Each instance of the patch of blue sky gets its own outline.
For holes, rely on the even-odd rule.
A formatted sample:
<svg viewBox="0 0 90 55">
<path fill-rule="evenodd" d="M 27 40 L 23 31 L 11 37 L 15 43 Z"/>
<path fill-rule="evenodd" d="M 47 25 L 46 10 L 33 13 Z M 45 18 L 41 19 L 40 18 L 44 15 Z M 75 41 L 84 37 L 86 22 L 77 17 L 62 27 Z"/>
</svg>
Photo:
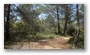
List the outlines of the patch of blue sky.
<svg viewBox="0 0 90 55">
<path fill-rule="evenodd" d="M 38 15 L 39 19 L 46 19 L 48 15 L 43 13 L 42 12 L 39 16 Z"/>
</svg>

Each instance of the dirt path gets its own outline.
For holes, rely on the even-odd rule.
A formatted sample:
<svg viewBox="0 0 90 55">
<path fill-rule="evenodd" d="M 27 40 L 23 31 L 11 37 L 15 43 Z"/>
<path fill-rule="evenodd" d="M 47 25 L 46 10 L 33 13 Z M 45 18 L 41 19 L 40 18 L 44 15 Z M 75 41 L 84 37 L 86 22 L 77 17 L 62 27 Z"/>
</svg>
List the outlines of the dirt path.
<svg viewBox="0 0 90 55">
<path fill-rule="evenodd" d="M 70 49 L 70 45 L 66 43 L 68 42 L 67 41 L 72 37 L 58 37 L 60 38 L 56 38 L 48 39 L 40 40 L 37 42 L 14 42 L 14 44 L 12 45 L 5 46 L 5 48 L 12 49 Z"/>
</svg>

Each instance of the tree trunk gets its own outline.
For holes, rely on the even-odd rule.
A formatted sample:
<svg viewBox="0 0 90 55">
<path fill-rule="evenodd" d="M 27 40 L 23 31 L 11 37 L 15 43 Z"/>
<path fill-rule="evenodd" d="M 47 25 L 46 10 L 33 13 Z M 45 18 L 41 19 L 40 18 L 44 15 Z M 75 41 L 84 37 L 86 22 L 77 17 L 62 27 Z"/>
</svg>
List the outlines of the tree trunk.
<svg viewBox="0 0 90 55">
<path fill-rule="evenodd" d="M 67 26 L 68 14 L 68 5 L 66 5 L 65 10 L 65 21 L 64 32 L 63 34 L 65 35 L 66 33 Z"/>
<path fill-rule="evenodd" d="M 7 18 L 6 23 L 6 35 L 5 38 L 6 36 L 6 41 L 9 41 L 10 39 L 10 30 L 9 32 L 10 26 L 10 7 L 11 5 L 9 3 L 8 8 L 7 15 L 6 20 Z"/>
<path fill-rule="evenodd" d="M 74 46 L 77 47 L 77 43 L 80 31 L 80 27 L 79 20 L 79 13 L 78 8 L 78 4 L 76 4 L 76 9 L 77 9 L 76 13 L 77 19 L 77 25 L 78 25 L 77 29 L 77 33 L 74 40 Z"/>
<path fill-rule="evenodd" d="M 57 15 L 58 27 L 58 34 L 60 34 L 60 25 L 59 18 L 59 14 L 58 11 L 59 13 L 59 8 L 57 4 Z"/>
</svg>

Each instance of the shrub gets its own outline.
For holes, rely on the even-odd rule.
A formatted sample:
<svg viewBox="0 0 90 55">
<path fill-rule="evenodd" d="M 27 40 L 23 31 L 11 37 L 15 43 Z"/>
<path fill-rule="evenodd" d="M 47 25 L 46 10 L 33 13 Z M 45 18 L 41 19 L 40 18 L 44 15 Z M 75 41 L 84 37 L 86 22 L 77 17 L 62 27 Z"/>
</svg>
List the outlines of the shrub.
<svg viewBox="0 0 90 55">
<path fill-rule="evenodd" d="M 55 34 L 49 34 L 41 33 L 37 33 L 35 37 L 35 38 L 40 39 L 46 39 L 55 37 Z"/>
<path fill-rule="evenodd" d="M 84 30 L 80 30 L 79 39 L 78 37 L 77 46 L 78 44 L 77 48 L 84 48 Z M 69 44 L 73 44 L 74 38 L 76 37 L 71 38 L 68 42 Z"/>
<path fill-rule="evenodd" d="M 75 28 L 71 27 L 70 26 L 67 30 L 67 34 L 69 35 L 73 35 L 74 32 L 75 34 Z"/>
<path fill-rule="evenodd" d="M 13 24 L 13 29 L 12 27 L 13 30 L 11 32 L 11 37 L 15 39 L 21 39 L 19 40 L 26 38 L 26 37 L 28 33 L 29 28 L 27 24 L 23 22 L 17 22 Z"/>
</svg>

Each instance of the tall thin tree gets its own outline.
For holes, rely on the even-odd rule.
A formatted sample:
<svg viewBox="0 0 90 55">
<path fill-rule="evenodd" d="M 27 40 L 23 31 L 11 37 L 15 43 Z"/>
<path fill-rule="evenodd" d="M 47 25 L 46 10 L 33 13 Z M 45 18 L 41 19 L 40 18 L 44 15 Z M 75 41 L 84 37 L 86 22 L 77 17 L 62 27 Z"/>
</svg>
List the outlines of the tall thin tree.
<svg viewBox="0 0 90 55">
<path fill-rule="evenodd" d="M 11 4 L 8 4 L 7 7 L 8 7 L 6 20 L 6 27 L 5 25 L 6 31 L 6 36 L 5 36 L 7 41 L 11 40 L 10 39 L 10 29 L 9 31 L 10 27 L 10 8 Z"/>
<path fill-rule="evenodd" d="M 74 46 L 77 47 L 78 37 L 79 37 L 80 29 L 79 17 L 79 13 L 78 4 L 76 4 L 76 10 L 77 22 L 77 33 L 74 40 Z"/>
<path fill-rule="evenodd" d="M 64 32 L 63 34 L 65 35 L 66 33 L 67 26 L 68 14 L 68 5 L 65 5 L 65 21 Z"/>
<path fill-rule="evenodd" d="M 60 34 L 60 27 L 59 16 L 59 5 L 57 3 L 57 15 L 58 27 L 58 34 Z"/>
</svg>

